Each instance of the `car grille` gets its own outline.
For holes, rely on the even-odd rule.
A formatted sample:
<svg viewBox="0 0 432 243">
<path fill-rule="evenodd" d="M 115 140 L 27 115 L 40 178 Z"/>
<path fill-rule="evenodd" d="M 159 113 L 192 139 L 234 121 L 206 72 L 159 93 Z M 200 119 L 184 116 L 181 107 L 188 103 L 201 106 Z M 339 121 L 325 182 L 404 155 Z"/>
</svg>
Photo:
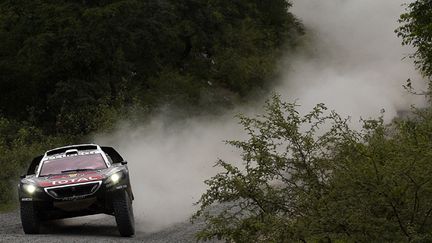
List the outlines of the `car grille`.
<svg viewBox="0 0 432 243">
<path fill-rule="evenodd" d="M 52 197 L 56 199 L 69 199 L 80 198 L 94 194 L 99 188 L 101 184 L 100 180 L 97 182 L 90 182 L 86 183 L 69 185 L 65 186 L 61 186 L 48 188 L 45 189 L 48 194 Z"/>
</svg>

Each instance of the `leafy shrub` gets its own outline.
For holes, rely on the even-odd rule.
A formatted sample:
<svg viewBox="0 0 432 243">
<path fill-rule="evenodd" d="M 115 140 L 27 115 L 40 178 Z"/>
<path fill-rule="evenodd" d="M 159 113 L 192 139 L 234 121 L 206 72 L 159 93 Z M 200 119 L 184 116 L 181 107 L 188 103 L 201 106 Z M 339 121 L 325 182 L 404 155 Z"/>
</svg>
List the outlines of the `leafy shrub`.
<svg viewBox="0 0 432 243">
<path fill-rule="evenodd" d="M 403 45 L 412 45 L 416 50 L 411 56 L 414 60 L 417 67 L 426 77 L 431 78 L 432 76 L 432 41 L 431 43 L 432 35 L 432 2 L 429 0 L 418 0 L 407 4 L 407 12 L 401 15 L 399 22 L 402 24 L 396 31 L 403 40 Z"/>
<path fill-rule="evenodd" d="M 206 181 L 208 188 L 199 201 L 200 207 L 193 219 L 203 218 L 207 226 L 196 235 L 200 239 L 220 238 L 235 242 L 292 242 L 299 241 L 326 242 L 337 241 L 360 242 L 371 242 L 430 241 L 432 226 L 432 151 L 432 114 L 431 110 L 417 111 L 413 119 L 396 121 L 389 125 L 385 125 L 382 119 L 363 121 L 363 129 L 359 131 L 350 129 L 348 119 L 343 119 L 334 112 L 326 112 L 325 105 L 319 104 L 309 114 L 301 115 L 294 104 L 281 102 L 276 95 L 266 106 L 266 114 L 255 118 L 241 117 L 240 121 L 249 137 L 246 141 L 229 141 L 228 143 L 240 149 L 244 160 L 240 163 L 220 161 L 216 164 L 223 168 L 222 172 Z"/>
<path fill-rule="evenodd" d="M 17 194 L 16 189 L 16 185 L 19 179 L 19 175 L 25 173 L 28 166 L 33 158 L 44 152 L 49 148 L 55 146 L 63 145 L 74 140 L 74 138 L 70 137 L 53 137 L 47 136 L 39 129 L 24 123 L 20 123 L 0 117 L 0 164 L 1 168 L 0 173 L 0 204 L 5 204 L 16 203 Z"/>
</svg>

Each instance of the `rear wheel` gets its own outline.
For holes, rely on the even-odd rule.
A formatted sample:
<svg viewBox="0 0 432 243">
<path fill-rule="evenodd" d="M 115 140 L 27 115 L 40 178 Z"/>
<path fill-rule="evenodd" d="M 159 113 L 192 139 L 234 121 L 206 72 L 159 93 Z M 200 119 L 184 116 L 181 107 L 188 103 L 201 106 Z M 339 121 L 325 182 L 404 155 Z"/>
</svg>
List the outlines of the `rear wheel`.
<svg viewBox="0 0 432 243">
<path fill-rule="evenodd" d="M 113 204 L 114 213 L 117 225 L 119 231 L 121 236 L 127 237 L 131 236 L 135 234 L 134 217 L 133 211 L 132 202 L 127 192 L 123 190 L 123 192 L 116 194 L 112 200 Z"/>
<path fill-rule="evenodd" d="M 40 225 L 40 220 L 38 216 L 38 213 L 35 206 L 34 206 L 33 202 L 21 202 L 20 205 L 20 209 L 21 219 L 23 230 L 25 234 L 37 234 L 39 233 Z"/>
</svg>

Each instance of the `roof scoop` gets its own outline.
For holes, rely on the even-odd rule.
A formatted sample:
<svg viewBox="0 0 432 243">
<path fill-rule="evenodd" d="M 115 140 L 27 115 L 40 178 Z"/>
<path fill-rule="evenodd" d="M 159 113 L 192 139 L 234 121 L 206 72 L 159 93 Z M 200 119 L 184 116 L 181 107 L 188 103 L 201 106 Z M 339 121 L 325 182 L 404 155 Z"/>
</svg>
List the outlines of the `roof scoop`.
<svg viewBox="0 0 432 243">
<path fill-rule="evenodd" d="M 65 153 L 65 157 L 66 156 L 78 155 L 78 150 L 76 149 L 69 149 L 71 150 L 67 150 Z"/>
</svg>

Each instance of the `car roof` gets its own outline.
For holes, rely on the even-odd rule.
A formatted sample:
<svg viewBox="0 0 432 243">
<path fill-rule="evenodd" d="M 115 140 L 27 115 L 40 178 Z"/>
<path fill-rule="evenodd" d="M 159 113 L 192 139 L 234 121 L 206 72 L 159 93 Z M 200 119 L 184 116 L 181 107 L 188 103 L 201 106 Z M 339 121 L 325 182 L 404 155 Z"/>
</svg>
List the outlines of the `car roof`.
<svg viewBox="0 0 432 243">
<path fill-rule="evenodd" d="M 80 144 L 76 145 L 71 145 L 57 148 L 49 150 L 45 153 L 45 156 L 47 156 L 64 153 L 69 150 L 75 149 L 79 151 L 80 150 L 97 150 L 102 151 L 99 145 L 95 144 Z"/>
<path fill-rule="evenodd" d="M 36 167 L 43 161 L 43 159 L 56 154 L 64 153 L 69 150 L 97 150 L 104 153 L 111 158 L 113 163 L 120 163 L 124 160 L 122 156 L 112 147 L 104 146 L 100 146 L 96 144 L 78 144 L 76 145 L 70 145 L 56 148 L 49 150 L 43 155 L 38 156 L 33 159 L 28 169 L 27 174 L 28 175 L 34 174 L 35 172 Z"/>
</svg>

